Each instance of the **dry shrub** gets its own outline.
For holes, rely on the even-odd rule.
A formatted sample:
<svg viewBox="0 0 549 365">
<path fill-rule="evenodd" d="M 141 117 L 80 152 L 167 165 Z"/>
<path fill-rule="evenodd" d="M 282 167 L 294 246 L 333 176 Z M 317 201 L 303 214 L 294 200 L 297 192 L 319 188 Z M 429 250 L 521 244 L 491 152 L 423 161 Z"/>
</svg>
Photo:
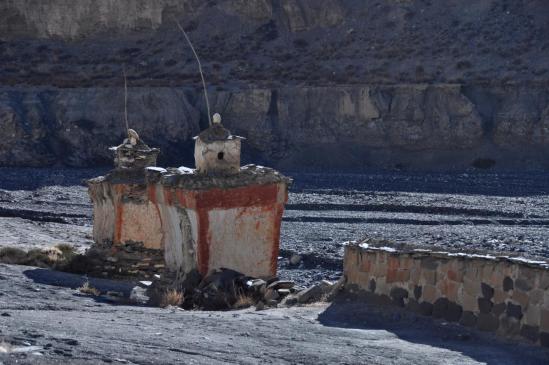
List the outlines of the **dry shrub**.
<svg viewBox="0 0 549 365">
<path fill-rule="evenodd" d="M 51 268 L 59 258 L 58 255 L 61 253 L 53 249 L 48 249 L 44 250 L 38 249 L 32 249 L 27 252 L 27 255 L 23 263 L 20 264 L 24 265 L 33 266 L 47 268 Z"/>
<path fill-rule="evenodd" d="M 2 263 L 11 264 L 19 264 L 19 263 L 24 261 L 27 255 L 27 252 L 18 248 L 12 247 L 5 247 L 0 249 L 0 260 Z"/>
<path fill-rule="evenodd" d="M 46 255 L 49 261 L 49 262 L 54 263 L 61 261 L 63 256 L 63 252 L 59 249 L 56 247 L 50 247 L 45 249 L 44 249 L 40 252 L 36 253 L 37 257 L 41 254 Z"/>
<path fill-rule="evenodd" d="M 27 251 L 14 247 L 8 247 L 0 248 L 0 262 L 7 264 L 26 265 L 47 268 L 59 268 L 68 263 L 76 254 L 74 248 L 68 244 L 62 244 L 44 249 L 32 249 Z"/>
<path fill-rule="evenodd" d="M 81 293 L 96 296 L 98 296 L 102 293 L 98 289 L 92 286 L 91 285 L 88 280 L 82 286 L 77 289 L 81 292 Z"/>
<path fill-rule="evenodd" d="M 50 267 L 54 261 L 50 257 L 54 256 L 52 253 L 38 249 L 32 249 L 28 251 L 23 250 L 18 248 L 10 247 L 5 247 L 0 249 L 0 262 L 8 264 L 23 265 L 35 266 L 40 267 Z"/>
<path fill-rule="evenodd" d="M 69 259 L 73 257 L 73 256 L 77 254 L 73 245 L 64 243 L 66 244 L 59 244 L 55 246 L 54 247 L 62 252 L 62 254 L 65 259 Z"/>
<path fill-rule="evenodd" d="M 242 293 L 238 295 L 237 294 L 236 301 L 233 305 L 234 310 L 235 309 L 240 309 L 247 308 L 255 304 L 255 300 L 250 296 Z"/>
<path fill-rule="evenodd" d="M 170 289 L 172 290 L 167 290 L 162 296 L 160 304 L 160 307 L 164 308 L 170 306 L 179 306 L 183 303 L 184 299 L 184 297 L 183 293 L 174 289 Z"/>
</svg>

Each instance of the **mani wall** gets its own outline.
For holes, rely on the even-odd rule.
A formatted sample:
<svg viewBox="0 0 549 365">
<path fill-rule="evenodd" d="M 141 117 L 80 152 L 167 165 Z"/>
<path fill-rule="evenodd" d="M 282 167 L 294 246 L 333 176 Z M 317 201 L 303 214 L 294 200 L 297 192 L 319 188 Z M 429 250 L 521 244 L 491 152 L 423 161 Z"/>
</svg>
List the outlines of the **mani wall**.
<svg viewBox="0 0 549 365">
<path fill-rule="evenodd" d="M 390 247 L 373 247 L 363 243 L 352 242 L 345 247 L 344 271 L 347 281 L 346 288 L 351 291 L 355 289 L 384 303 L 392 303 L 409 309 L 421 314 L 431 316 L 486 331 L 509 337 L 520 337 L 549 348 L 549 263 L 544 261 L 534 261 L 513 257 L 441 252 L 418 249 L 397 249 Z"/>
</svg>

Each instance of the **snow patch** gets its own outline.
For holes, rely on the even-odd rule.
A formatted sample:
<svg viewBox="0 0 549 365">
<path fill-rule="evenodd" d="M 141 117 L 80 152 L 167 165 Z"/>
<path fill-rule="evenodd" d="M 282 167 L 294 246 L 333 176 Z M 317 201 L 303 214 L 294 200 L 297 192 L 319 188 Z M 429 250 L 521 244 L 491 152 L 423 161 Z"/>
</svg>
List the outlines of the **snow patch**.
<svg viewBox="0 0 549 365">
<path fill-rule="evenodd" d="M 159 167 L 146 167 L 146 170 L 151 171 L 157 172 L 163 174 L 161 173 L 166 173 L 167 171 L 166 169 Z"/>
<path fill-rule="evenodd" d="M 195 170 L 194 169 L 183 166 L 179 167 L 178 166 L 177 171 L 181 174 L 194 174 L 195 172 Z"/>
</svg>

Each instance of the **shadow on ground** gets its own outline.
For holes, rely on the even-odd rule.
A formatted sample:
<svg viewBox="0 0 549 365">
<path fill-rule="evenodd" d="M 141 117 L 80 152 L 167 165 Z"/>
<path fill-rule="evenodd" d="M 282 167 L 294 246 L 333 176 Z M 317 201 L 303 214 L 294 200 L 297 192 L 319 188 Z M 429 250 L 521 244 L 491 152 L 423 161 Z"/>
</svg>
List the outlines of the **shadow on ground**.
<svg viewBox="0 0 549 365">
<path fill-rule="evenodd" d="M 350 329 L 373 330 L 384 330 L 393 334 L 400 339 L 408 342 L 426 345 L 458 352 L 475 360 L 490 365 L 514 364 L 529 365 L 549 365 L 549 350 L 533 345 L 500 339 L 490 334 L 483 333 L 454 324 L 435 320 L 430 317 L 420 316 L 397 307 L 383 307 L 367 303 L 362 299 L 340 297 L 330 304 L 328 308 L 318 316 L 319 322 L 326 326 Z"/>
<path fill-rule="evenodd" d="M 99 290 L 103 293 L 112 292 L 122 293 L 124 298 L 128 298 L 132 290 L 138 283 L 131 281 L 120 281 L 88 277 L 84 275 L 80 275 L 46 269 L 37 268 L 37 269 L 24 270 L 23 274 L 28 278 L 39 284 L 49 285 L 74 289 L 80 288 L 88 281 L 89 285 Z M 98 301 L 104 301 L 104 298 L 96 297 Z"/>
</svg>

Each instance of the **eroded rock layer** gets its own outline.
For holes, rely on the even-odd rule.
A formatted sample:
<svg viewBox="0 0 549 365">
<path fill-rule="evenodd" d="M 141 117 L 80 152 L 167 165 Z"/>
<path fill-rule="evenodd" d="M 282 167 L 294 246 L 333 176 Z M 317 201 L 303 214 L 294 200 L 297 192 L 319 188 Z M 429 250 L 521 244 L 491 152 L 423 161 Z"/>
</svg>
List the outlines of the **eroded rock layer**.
<svg viewBox="0 0 549 365">
<path fill-rule="evenodd" d="M 311 168 L 364 169 L 372 167 L 426 169 L 500 168 L 539 169 L 549 167 L 549 143 L 546 137 L 549 120 L 548 68 L 549 46 L 547 38 L 549 11 L 542 1 L 517 2 L 468 0 L 464 2 L 337 0 L 224 0 L 215 2 L 162 0 L 86 1 L 0 1 L 0 12 L 5 20 L 0 26 L 0 121 L 1 129 L 0 166 L 79 166 L 108 165 L 109 155 L 104 148 L 117 142 L 125 134 L 122 65 L 126 70 L 130 87 L 128 103 L 130 126 L 154 146 L 162 149 L 160 164 L 187 164 L 192 157 L 192 137 L 208 124 L 196 64 L 174 21 L 178 20 L 188 32 L 203 61 L 213 110 L 222 114 L 225 126 L 248 140 L 243 144 L 244 161 L 262 162 L 281 168 Z"/>
</svg>

